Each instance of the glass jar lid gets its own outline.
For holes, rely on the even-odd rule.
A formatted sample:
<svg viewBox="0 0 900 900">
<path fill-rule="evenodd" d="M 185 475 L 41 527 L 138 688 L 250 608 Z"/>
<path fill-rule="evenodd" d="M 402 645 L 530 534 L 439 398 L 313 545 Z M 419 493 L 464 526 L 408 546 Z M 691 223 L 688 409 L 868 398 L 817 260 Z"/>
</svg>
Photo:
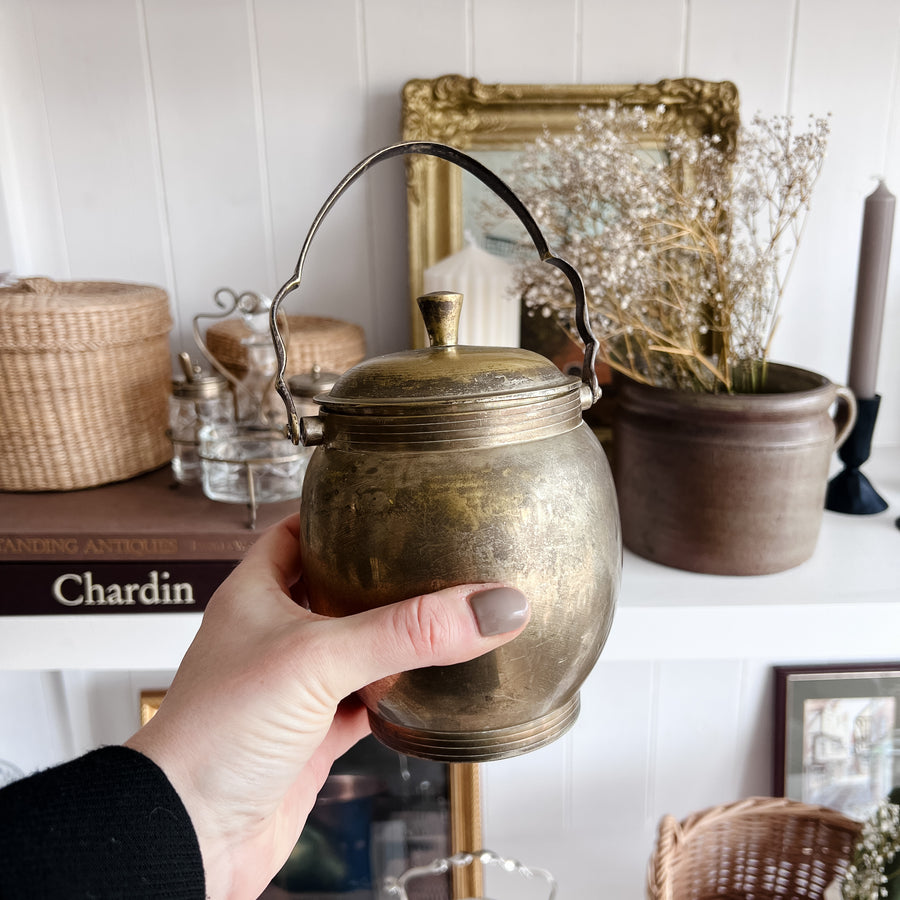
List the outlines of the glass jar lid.
<svg viewBox="0 0 900 900">
<path fill-rule="evenodd" d="M 176 398 L 189 400 L 210 399 L 217 398 L 225 395 L 229 389 L 229 384 L 223 377 L 215 374 L 198 375 L 191 379 L 175 379 L 172 383 L 172 393 Z"/>
<path fill-rule="evenodd" d="M 337 380 L 342 376 L 338 373 L 323 371 L 320 365 L 314 364 L 309 372 L 296 374 L 288 379 L 288 386 L 291 393 L 295 398 L 307 400 L 314 398 L 318 395 L 330 391 Z"/>
</svg>

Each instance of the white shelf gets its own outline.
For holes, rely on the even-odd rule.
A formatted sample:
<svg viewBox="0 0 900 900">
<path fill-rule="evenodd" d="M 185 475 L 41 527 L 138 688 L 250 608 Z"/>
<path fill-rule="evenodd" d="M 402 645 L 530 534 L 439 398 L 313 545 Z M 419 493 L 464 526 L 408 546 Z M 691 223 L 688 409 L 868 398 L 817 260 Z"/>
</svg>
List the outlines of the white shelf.
<svg viewBox="0 0 900 900">
<path fill-rule="evenodd" d="M 0 618 L 0 670 L 17 670 L 116 669 L 120 670 L 173 669 L 178 666 L 201 621 L 201 613 L 147 613 L 139 615 L 119 614 L 115 616 L 91 615 L 16 616 Z"/>
<path fill-rule="evenodd" d="M 774 575 L 746 577 L 708 576 L 661 567 L 626 552 L 618 611 L 603 657 L 610 660 L 727 659 L 776 658 L 796 662 L 841 658 L 867 660 L 897 658 L 900 629 L 900 532 L 894 524 L 900 513 L 900 448 L 880 448 L 865 470 L 891 507 L 876 516 L 848 516 L 827 512 L 814 558 L 792 570 Z M 175 669 L 199 626 L 200 613 L 157 613 L 106 617 L 77 615 L 0 617 L 0 670 L 102 669 Z"/>
<path fill-rule="evenodd" d="M 897 636 L 900 632 L 900 532 L 894 522 L 900 514 L 900 448 L 882 448 L 864 469 L 890 505 L 886 512 L 870 516 L 851 516 L 826 511 L 814 557 L 792 570 L 771 575 L 743 577 L 701 575 L 663 567 L 626 552 L 619 611 L 603 657 L 614 659 L 650 659 L 779 658 L 801 662 L 833 658 L 890 659 L 898 657 Z"/>
</svg>

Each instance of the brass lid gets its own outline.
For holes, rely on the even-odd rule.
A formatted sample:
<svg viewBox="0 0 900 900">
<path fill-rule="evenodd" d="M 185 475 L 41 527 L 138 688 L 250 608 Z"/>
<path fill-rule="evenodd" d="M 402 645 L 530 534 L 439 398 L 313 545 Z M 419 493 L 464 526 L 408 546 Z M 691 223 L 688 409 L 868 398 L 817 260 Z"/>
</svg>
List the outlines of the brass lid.
<svg viewBox="0 0 900 900">
<path fill-rule="evenodd" d="M 172 392 L 176 398 L 190 400 L 211 399 L 226 395 L 230 387 L 228 381 L 220 375 L 215 373 L 203 374 L 199 366 L 195 365 L 187 352 L 180 352 L 178 356 L 178 360 L 185 377 L 181 379 L 175 379 L 172 383 Z"/>
<path fill-rule="evenodd" d="M 436 403 L 455 403 L 514 400 L 521 398 L 564 394 L 579 388 L 581 379 L 567 375 L 541 355 L 522 349 L 457 345 L 458 327 L 463 295 L 455 292 L 438 291 L 420 297 L 418 301 L 431 344 L 428 348 L 385 355 L 362 362 L 339 377 L 328 394 L 317 399 L 328 409 L 432 405 Z"/>
</svg>

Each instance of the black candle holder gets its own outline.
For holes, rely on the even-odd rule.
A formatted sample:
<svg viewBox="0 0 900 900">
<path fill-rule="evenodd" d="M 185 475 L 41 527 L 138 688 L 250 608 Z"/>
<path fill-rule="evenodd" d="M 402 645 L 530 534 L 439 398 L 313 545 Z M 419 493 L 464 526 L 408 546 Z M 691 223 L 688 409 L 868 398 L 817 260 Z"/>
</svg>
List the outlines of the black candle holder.
<svg viewBox="0 0 900 900">
<path fill-rule="evenodd" d="M 871 442 L 880 403 L 881 395 L 870 398 L 857 399 L 857 420 L 847 439 L 837 452 L 845 466 L 844 470 L 832 478 L 827 487 L 825 506 L 827 510 L 857 515 L 867 515 L 881 512 L 888 508 L 888 504 L 878 493 L 860 469 L 870 456 Z"/>
</svg>

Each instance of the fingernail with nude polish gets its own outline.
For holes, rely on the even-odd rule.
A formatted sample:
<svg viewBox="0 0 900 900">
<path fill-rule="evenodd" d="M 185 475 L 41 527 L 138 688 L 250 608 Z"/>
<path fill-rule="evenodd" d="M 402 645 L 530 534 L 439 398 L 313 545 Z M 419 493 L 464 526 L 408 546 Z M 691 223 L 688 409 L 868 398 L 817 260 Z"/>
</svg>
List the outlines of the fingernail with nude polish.
<svg viewBox="0 0 900 900">
<path fill-rule="evenodd" d="M 529 604 L 524 594 L 513 588 L 501 587 L 488 589 L 471 594 L 468 599 L 474 614 L 479 631 L 482 636 L 491 636 L 505 633 L 520 627 L 527 617 Z"/>
</svg>

